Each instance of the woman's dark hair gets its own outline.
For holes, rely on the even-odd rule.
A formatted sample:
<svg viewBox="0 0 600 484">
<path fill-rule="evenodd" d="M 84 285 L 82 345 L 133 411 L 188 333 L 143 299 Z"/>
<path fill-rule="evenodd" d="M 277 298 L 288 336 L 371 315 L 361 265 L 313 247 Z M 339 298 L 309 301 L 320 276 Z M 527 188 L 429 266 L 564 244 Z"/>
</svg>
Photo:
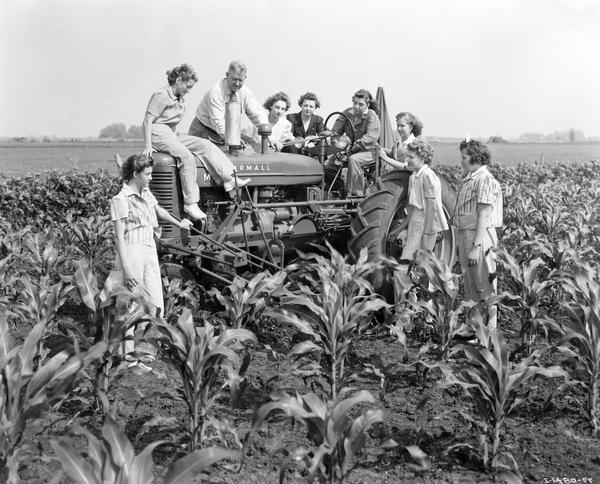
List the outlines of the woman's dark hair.
<svg viewBox="0 0 600 484">
<path fill-rule="evenodd" d="M 490 163 L 491 159 L 491 155 L 489 150 L 486 145 L 479 141 L 475 140 L 463 140 L 460 144 L 460 152 L 465 151 L 469 155 L 471 164 L 477 163 L 482 165 L 486 165 Z"/>
<path fill-rule="evenodd" d="M 180 78 L 183 83 L 191 79 L 197 82 L 198 78 L 194 70 L 191 65 L 185 63 L 166 72 L 167 77 L 169 85 L 175 84 L 177 78 Z"/>
<path fill-rule="evenodd" d="M 420 136 L 422 132 L 423 127 L 423 123 L 413 114 L 409 112 L 401 112 L 396 115 L 396 121 L 403 119 L 407 121 L 411 126 L 411 133 L 416 137 Z"/>
<path fill-rule="evenodd" d="M 306 94 L 301 95 L 298 101 L 298 106 L 299 104 L 300 108 L 305 100 L 310 100 L 314 101 L 315 105 L 315 109 L 320 107 L 320 102 L 318 98 L 315 93 L 309 92 L 304 93 Z"/>
<path fill-rule="evenodd" d="M 121 167 L 121 177 L 124 182 L 128 182 L 136 175 L 140 173 L 149 167 L 153 167 L 153 162 L 152 158 L 141 153 L 129 156 L 123 163 Z"/>
<path fill-rule="evenodd" d="M 274 94 L 266 99 L 263 105 L 266 109 L 270 111 L 271 107 L 278 101 L 284 101 L 286 104 L 286 111 L 290 109 L 291 103 L 289 96 L 285 92 L 279 91 Z"/>
<path fill-rule="evenodd" d="M 434 155 L 434 151 L 433 147 L 429 144 L 422 140 L 415 140 L 407 145 L 407 150 L 414 153 L 428 165 L 432 164 Z"/>
<path fill-rule="evenodd" d="M 378 104 L 369 91 L 365 89 L 360 89 L 356 91 L 351 99 L 358 98 L 364 99 L 367 103 L 370 110 L 371 109 L 379 116 L 380 113 Z"/>
</svg>

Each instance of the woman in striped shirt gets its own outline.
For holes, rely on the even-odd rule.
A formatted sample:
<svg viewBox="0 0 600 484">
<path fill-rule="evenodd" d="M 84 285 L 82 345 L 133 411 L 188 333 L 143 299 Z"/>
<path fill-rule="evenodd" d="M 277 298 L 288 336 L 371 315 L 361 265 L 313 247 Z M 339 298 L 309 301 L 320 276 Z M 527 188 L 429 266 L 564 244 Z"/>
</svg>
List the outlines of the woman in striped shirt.
<svg viewBox="0 0 600 484">
<path fill-rule="evenodd" d="M 480 302 L 496 292 L 496 264 L 492 249 L 498 245 L 496 229 L 502 226 L 503 212 L 503 200 L 500 185 L 488 169 L 491 158 L 488 148 L 481 142 L 474 140 L 464 140 L 460 145 L 464 177 L 458 189 L 456 205 L 452 217 L 452 224 L 456 230 L 459 260 L 463 276 L 465 299 Z M 488 314 L 488 328 L 496 329 L 496 307 L 490 307 Z"/>
<path fill-rule="evenodd" d="M 153 308 L 153 314 L 162 315 L 164 308 L 160 270 L 154 237 L 158 227 L 158 218 L 184 229 L 189 229 L 193 223 L 186 219 L 178 221 L 163 208 L 159 206 L 157 201 L 149 189 L 149 184 L 152 178 L 152 159 L 144 154 L 137 154 L 129 157 L 121 166 L 123 185 L 122 189 L 110 202 L 111 219 L 114 223 L 115 244 L 117 255 L 116 268 L 123 271 L 123 284 L 136 295 L 141 295 Z M 128 341 L 125 345 L 125 353 L 133 351 L 133 341 Z"/>
</svg>

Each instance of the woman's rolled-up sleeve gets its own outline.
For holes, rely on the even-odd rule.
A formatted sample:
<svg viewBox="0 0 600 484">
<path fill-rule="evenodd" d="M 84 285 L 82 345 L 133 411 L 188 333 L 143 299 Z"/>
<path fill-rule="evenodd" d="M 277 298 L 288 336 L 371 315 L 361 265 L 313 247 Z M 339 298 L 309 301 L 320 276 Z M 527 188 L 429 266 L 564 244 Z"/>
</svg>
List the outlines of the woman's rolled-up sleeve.
<svg viewBox="0 0 600 484">
<path fill-rule="evenodd" d="M 111 221 L 121 220 L 128 217 L 129 211 L 127 200 L 125 198 L 116 196 L 111 199 L 110 208 L 111 217 Z"/>
<path fill-rule="evenodd" d="M 166 94 L 162 92 L 157 92 L 152 95 L 146 109 L 146 113 L 150 114 L 156 117 L 158 117 L 162 114 L 165 109 L 167 105 L 168 101 Z"/>
</svg>

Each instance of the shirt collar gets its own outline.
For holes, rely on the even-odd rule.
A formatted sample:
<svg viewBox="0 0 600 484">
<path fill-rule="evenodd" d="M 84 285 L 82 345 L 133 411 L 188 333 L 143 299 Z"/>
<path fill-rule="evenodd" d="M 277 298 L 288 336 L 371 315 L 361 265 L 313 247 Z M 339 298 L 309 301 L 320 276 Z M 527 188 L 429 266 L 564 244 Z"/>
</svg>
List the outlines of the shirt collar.
<svg viewBox="0 0 600 484">
<path fill-rule="evenodd" d="M 426 170 L 428 167 L 428 165 L 427 164 L 423 164 L 423 165 L 418 171 L 414 173 L 415 178 L 418 178 L 423 175 Z"/>
<path fill-rule="evenodd" d="M 398 138 L 399 140 L 400 145 L 405 147 L 409 144 L 415 140 L 415 136 L 411 132 L 409 136 L 405 141 L 402 141 L 400 137 Z"/>
<path fill-rule="evenodd" d="M 487 165 L 483 165 L 474 172 L 469 172 L 466 177 L 465 175 L 464 181 L 469 180 L 486 174 L 488 171 Z"/>
<path fill-rule="evenodd" d="M 183 97 L 178 97 L 174 95 L 173 89 L 171 85 L 167 85 L 165 89 L 169 97 L 173 100 L 178 102 L 183 103 L 184 101 Z"/>
<path fill-rule="evenodd" d="M 122 188 L 123 194 L 127 197 L 134 195 L 141 197 L 150 189 L 147 187 L 143 189 L 141 194 L 136 191 L 130 187 L 127 183 L 124 182 Z"/>
<path fill-rule="evenodd" d="M 235 94 L 240 93 L 244 86 L 242 86 L 242 88 L 236 92 L 232 91 L 229 87 L 228 83 L 227 82 L 227 78 L 223 78 L 222 83 L 222 90 L 225 95 L 229 98 L 231 98 L 231 96 Z M 237 98 L 240 99 L 240 97 Z"/>
<path fill-rule="evenodd" d="M 370 109 L 367 109 L 364 114 L 358 115 L 355 112 L 353 108 L 349 108 L 350 112 L 351 115 L 356 119 L 365 119 L 368 117 Z"/>
</svg>

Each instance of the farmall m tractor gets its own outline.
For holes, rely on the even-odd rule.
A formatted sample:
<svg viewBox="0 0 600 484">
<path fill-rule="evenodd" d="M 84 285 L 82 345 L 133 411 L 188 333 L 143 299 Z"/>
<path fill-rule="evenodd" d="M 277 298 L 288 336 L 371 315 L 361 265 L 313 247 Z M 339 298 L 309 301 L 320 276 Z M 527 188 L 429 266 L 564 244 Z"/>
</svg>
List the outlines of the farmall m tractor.
<svg viewBox="0 0 600 484">
<path fill-rule="evenodd" d="M 236 273 L 282 268 L 295 253 L 295 249 L 306 249 L 308 244 L 328 240 L 338 248 L 345 248 L 355 258 L 365 246 L 371 259 L 383 255 L 398 259 L 402 249 L 397 226 L 406 215 L 407 189 L 410 172 L 396 169 L 381 176 L 378 163 L 367 172 L 368 188 L 366 197 L 347 197 L 343 190 L 328 190 L 324 181 L 323 163 L 335 152 L 341 160 L 350 151 L 353 140 L 350 135 L 346 145 L 329 132 L 322 134 L 308 156 L 271 151 L 268 145 L 269 128 L 265 126 L 258 132 L 262 139 L 259 151 L 250 153 L 241 147 L 239 119 L 235 119 L 235 110 L 226 109 L 226 122 L 229 156 L 236 168 L 236 177 L 251 177 L 251 183 L 238 191 L 233 199 L 215 184 L 202 164 L 198 163 L 198 184 L 200 188 L 200 207 L 207 215 L 207 220 L 196 223 L 192 231 L 183 231 L 169 224 L 162 225 L 161 248 L 162 255 L 177 255 L 182 264 L 175 265 L 164 256 L 163 265 L 172 273 L 177 273 L 182 277 L 210 276 L 228 284 Z M 153 177 L 150 188 L 161 206 L 177 217 L 183 215 L 181 188 L 175 160 L 166 153 L 155 153 Z M 454 236 L 451 230 L 443 233 L 435 248 L 436 254 L 450 264 L 454 256 Z M 443 205 L 448 212 L 452 209 L 456 196 L 446 181 L 442 179 Z M 333 116 L 345 116 L 340 112 L 333 112 L 325 119 L 325 126 Z"/>
</svg>

